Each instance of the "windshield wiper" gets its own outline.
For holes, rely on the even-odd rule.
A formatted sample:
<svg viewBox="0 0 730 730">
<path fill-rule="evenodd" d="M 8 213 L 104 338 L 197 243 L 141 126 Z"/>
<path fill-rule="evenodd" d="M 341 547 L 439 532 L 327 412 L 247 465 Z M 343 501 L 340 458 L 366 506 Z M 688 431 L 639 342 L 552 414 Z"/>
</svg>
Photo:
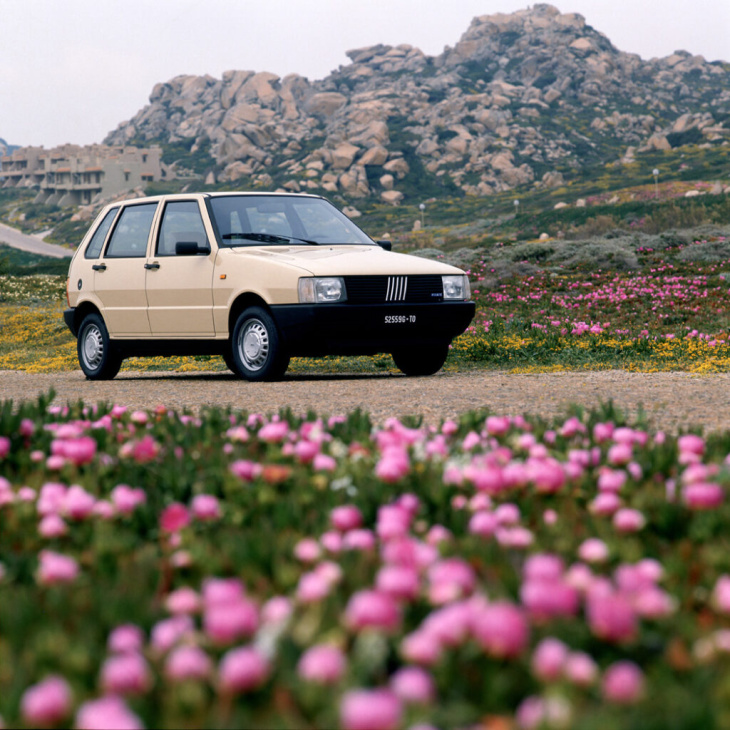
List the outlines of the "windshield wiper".
<svg viewBox="0 0 730 730">
<path fill-rule="evenodd" d="M 244 240 L 248 240 L 266 243 L 301 243 L 311 245 L 319 245 L 318 242 L 292 236 L 263 233 L 249 232 L 241 233 L 233 233 L 225 234 L 221 237 L 226 240 L 240 239 Z"/>
</svg>

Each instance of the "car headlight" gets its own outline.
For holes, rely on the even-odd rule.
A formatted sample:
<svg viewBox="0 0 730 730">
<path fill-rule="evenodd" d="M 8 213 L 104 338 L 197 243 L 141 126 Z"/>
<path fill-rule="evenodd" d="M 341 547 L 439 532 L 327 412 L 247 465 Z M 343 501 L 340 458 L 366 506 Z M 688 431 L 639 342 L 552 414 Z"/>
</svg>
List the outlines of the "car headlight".
<svg viewBox="0 0 730 730">
<path fill-rule="evenodd" d="M 443 287 L 443 296 L 444 300 L 469 300 L 471 296 L 469 281 L 467 275 L 447 275 L 442 277 Z"/>
<path fill-rule="evenodd" d="M 347 299 L 344 281 L 341 277 L 308 277 L 299 279 L 298 285 L 299 303 L 326 303 L 343 302 Z"/>
</svg>

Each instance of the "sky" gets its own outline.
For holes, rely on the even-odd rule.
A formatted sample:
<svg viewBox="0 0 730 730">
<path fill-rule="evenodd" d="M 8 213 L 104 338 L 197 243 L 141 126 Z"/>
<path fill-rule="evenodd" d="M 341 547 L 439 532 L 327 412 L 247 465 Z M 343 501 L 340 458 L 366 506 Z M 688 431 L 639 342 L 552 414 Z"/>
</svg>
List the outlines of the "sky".
<svg viewBox="0 0 730 730">
<path fill-rule="evenodd" d="M 234 69 L 269 71 L 282 76 L 295 72 L 314 81 L 349 63 L 345 51 L 380 43 L 412 45 L 433 56 L 456 44 L 475 16 L 513 12 L 531 5 L 524 0 L 227 0 L 0 0 L 0 137 L 12 144 L 53 146 L 64 143 L 95 144 L 146 105 L 153 86 L 182 74 L 221 76 L 224 71 Z M 643 58 L 664 57 L 679 49 L 702 55 L 709 61 L 730 59 L 730 0 L 552 0 L 561 13 L 578 12 L 620 50 L 639 54 Z"/>
</svg>

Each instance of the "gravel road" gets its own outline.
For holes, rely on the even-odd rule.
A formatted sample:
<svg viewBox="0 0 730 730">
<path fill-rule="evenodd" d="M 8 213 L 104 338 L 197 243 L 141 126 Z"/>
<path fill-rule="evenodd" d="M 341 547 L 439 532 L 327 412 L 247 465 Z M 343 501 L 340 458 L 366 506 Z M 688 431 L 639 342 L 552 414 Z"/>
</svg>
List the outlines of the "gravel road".
<svg viewBox="0 0 730 730">
<path fill-rule="evenodd" d="M 427 378 L 409 378 L 394 374 L 360 375 L 287 375 L 283 381 L 274 383 L 248 383 L 226 373 L 121 373 L 113 381 L 97 382 L 87 381 L 80 371 L 48 374 L 33 374 L 16 371 L 0 371 L 0 399 L 33 399 L 52 388 L 56 391 L 56 403 L 74 402 L 81 399 L 88 403 L 104 401 L 142 408 L 151 408 L 161 404 L 176 409 L 189 408 L 195 410 L 207 405 L 228 405 L 251 412 L 271 413 L 288 406 L 296 413 L 305 413 L 311 409 L 321 414 L 340 415 L 358 408 L 368 411 L 377 423 L 391 416 L 422 415 L 427 423 L 436 423 L 469 410 L 485 408 L 496 414 L 513 415 L 529 413 L 544 416 L 563 414 L 569 402 L 592 406 L 610 399 L 628 414 L 634 414 L 641 403 L 654 428 L 675 432 L 693 425 L 702 426 L 706 432 L 730 428 L 730 374 L 694 375 L 683 373 L 631 373 L 616 371 L 544 374 L 512 374 L 496 371 L 460 373 L 443 373 Z"/>
</svg>

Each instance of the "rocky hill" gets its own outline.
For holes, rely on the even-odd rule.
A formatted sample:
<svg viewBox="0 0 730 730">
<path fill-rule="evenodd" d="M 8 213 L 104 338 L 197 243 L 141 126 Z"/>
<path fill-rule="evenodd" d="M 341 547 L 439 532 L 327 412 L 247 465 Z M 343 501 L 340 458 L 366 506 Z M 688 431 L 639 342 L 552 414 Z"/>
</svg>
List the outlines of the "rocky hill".
<svg viewBox="0 0 730 730">
<path fill-rule="evenodd" d="M 630 164 L 643 152 L 690 144 L 727 145 L 730 141 L 730 65 L 679 51 L 666 58 L 648 60 L 617 50 L 607 37 L 588 25 L 580 14 L 563 14 L 548 4 L 538 4 L 524 11 L 475 18 L 457 44 L 434 58 L 409 45 L 369 47 L 348 52 L 350 61 L 323 80 L 311 81 L 299 75 L 280 77 L 268 72 L 228 71 L 219 80 L 210 76 L 180 76 L 154 87 L 148 106 L 107 136 L 106 143 L 162 144 L 169 162 L 194 168 L 210 182 L 337 194 L 347 201 L 374 196 L 390 203 L 436 194 L 487 195 L 524 186 L 556 187 L 591 165 Z"/>
</svg>

